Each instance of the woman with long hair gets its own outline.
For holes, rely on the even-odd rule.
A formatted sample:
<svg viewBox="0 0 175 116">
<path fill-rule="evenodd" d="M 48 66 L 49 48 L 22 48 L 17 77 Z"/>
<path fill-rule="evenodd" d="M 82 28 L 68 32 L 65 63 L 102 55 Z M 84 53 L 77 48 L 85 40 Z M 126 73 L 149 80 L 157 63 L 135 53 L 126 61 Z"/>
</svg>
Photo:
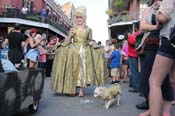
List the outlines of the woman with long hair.
<svg viewBox="0 0 175 116">
<path fill-rule="evenodd" d="M 70 30 L 68 36 L 64 42 L 61 45 L 56 52 L 56 53 L 53 65 L 52 72 L 51 89 L 55 92 L 60 93 L 64 93 L 69 94 L 75 96 L 76 92 L 76 89 L 77 85 L 80 89 L 79 90 L 79 96 L 84 96 L 83 88 L 89 85 L 93 85 L 97 83 L 98 80 L 95 71 L 94 67 L 94 63 L 92 55 L 92 50 L 90 46 L 89 47 L 89 42 L 92 38 L 92 31 L 86 24 L 86 8 L 82 6 L 76 8 L 75 17 L 75 24 Z"/>
<path fill-rule="evenodd" d="M 27 41 L 26 44 L 27 42 L 26 48 L 27 46 L 27 52 L 25 56 L 25 57 L 28 61 L 28 67 L 31 68 L 36 68 L 37 62 L 38 62 L 39 54 L 38 46 L 41 41 L 41 35 L 39 34 L 37 34 L 37 30 L 36 28 L 32 28 L 29 33 L 30 35 L 30 37 L 25 41 Z"/>
</svg>

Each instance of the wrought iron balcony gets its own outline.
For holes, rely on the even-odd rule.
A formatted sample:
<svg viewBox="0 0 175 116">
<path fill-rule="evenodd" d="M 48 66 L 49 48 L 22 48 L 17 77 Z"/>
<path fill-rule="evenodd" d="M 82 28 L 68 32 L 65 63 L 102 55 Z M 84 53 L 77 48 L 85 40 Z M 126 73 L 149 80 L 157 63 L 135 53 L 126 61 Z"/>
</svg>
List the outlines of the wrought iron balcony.
<svg viewBox="0 0 175 116">
<path fill-rule="evenodd" d="M 114 23 L 122 22 L 126 22 L 131 21 L 131 19 L 129 15 L 129 13 L 124 13 L 126 14 L 119 14 L 112 16 L 110 16 L 108 20 L 108 24 L 110 25 Z"/>
<path fill-rule="evenodd" d="M 32 11 L 34 12 L 28 12 L 27 15 L 25 15 L 21 14 L 21 10 L 17 8 L 1 8 L 0 11 L 0 18 L 17 18 L 31 21 L 43 23 L 48 24 L 54 27 L 62 32 L 67 35 L 68 31 L 68 27 L 67 29 L 64 25 L 62 25 L 57 22 L 56 22 L 49 17 L 46 16 L 44 20 L 44 22 L 41 15 L 41 11 L 36 12 Z"/>
</svg>

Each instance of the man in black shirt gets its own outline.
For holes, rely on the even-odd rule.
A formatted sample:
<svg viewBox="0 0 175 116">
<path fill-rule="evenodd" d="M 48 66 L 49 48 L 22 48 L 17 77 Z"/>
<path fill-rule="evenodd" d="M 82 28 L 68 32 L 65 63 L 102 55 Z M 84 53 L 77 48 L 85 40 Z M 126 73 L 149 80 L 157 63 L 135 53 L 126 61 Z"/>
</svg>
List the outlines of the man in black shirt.
<svg viewBox="0 0 175 116">
<path fill-rule="evenodd" d="M 24 36 L 23 35 L 22 33 L 21 35 L 20 26 L 19 24 L 15 24 L 14 29 L 14 30 L 7 35 L 7 37 L 3 43 L 3 47 L 4 46 L 8 44 L 9 46 L 8 57 L 11 62 L 17 67 L 19 67 L 21 63 L 21 60 L 24 59 L 23 53 L 22 46 L 21 47 L 22 42 L 26 40 Z"/>
</svg>

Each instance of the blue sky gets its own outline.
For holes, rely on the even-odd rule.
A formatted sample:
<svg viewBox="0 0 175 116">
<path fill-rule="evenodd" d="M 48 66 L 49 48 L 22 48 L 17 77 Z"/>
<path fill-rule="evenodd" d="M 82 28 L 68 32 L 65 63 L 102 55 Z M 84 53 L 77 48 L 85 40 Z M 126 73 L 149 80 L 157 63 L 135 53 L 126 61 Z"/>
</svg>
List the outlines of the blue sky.
<svg viewBox="0 0 175 116">
<path fill-rule="evenodd" d="M 76 7 L 81 5 L 86 7 L 87 9 L 87 24 L 91 29 L 92 27 L 93 33 L 93 39 L 95 39 L 97 41 L 102 41 L 103 45 L 104 44 L 106 39 L 109 39 L 107 25 L 107 21 L 108 17 L 106 13 L 105 12 L 108 8 L 108 0 L 54 0 L 60 4 L 63 4 L 69 1 L 74 4 L 75 8 Z"/>
</svg>

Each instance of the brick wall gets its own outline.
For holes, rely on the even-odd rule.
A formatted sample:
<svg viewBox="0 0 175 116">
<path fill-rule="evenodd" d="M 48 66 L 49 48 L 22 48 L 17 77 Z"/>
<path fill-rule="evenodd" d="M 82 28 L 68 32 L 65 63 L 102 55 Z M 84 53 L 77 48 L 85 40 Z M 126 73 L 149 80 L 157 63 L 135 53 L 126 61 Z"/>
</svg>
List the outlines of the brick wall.
<svg viewBox="0 0 175 116">
<path fill-rule="evenodd" d="M 137 6 L 136 7 L 137 11 L 136 9 L 137 13 L 136 11 L 137 18 L 139 18 L 140 6 L 140 0 L 137 0 Z M 130 2 L 130 16 L 132 20 L 133 18 L 133 0 Z"/>
<path fill-rule="evenodd" d="M 37 11 L 39 9 L 42 10 L 45 6 L 45 5 L 43 1 L 44 0 L 34 0 L 34 7 Z"/>
<path fill-rule="evenodd" d="M 22 5 L 22 1 L 24 0 L 0 0 L 0 8 L 4 7 L 4 5 L 8 5 L 12 7 L 16 7 L 17 6 L 21 7 Z"/>
<path fill-rule="evenodd" d="M 4 5 L 8 5 L 12 7 L 17 7 L 17 6 L 21 9 L 23 6 L 23 0 L 0 0 L 0 8 L 4 7 Z M 34 0 L 34 8 L 37 9 L 41 9 L 45 6 L 43 0 Z"/>
</svg>

